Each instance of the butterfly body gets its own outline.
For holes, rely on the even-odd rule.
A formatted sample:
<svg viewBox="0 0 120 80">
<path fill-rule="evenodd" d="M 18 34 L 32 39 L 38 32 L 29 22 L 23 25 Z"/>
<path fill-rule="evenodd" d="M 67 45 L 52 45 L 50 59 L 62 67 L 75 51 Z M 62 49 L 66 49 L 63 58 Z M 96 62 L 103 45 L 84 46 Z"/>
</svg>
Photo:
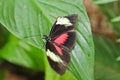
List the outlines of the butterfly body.
<svg viewBox="0 0 120 80">
<path fill-rule="evenodd" d="M 58 17 L 52 28 L 50 32 L 50 35 L 48 36 L 44 35 L 44 39 L 47 41 L 46 44 L 46 51 L 48 60 L 51 66 L 55 71 L 61 75 L 65 73 L 67 66 L 70 61 L 70 57 L 69 53 L 70 51 L 73 47 L 75 43 L 76 39 L 75 27 L 78 15 L 77 17 L 77 14 L 73 14 L 73 15 L 61 17 Z"/>
</svg>

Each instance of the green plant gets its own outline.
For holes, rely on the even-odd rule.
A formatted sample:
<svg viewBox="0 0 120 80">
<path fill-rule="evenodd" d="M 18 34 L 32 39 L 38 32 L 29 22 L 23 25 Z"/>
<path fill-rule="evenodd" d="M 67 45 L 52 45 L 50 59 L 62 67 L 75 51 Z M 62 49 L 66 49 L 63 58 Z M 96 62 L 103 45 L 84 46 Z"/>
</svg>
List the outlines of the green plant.
<svg viewBox="0 0 120 80">
<path fill-rule="evenodd" d="M 75 0 L 74 2 L 71 0 L 63 1 L 65 0 L 0 0 L 0 22 L 8 31 L 16 37 L 10 36 L 8 41 L 4 47 L 0 49 L 0 57 L 12 63 L 21 65 L 30 68 L 34 69 L 38 69 L 45 72 L 45 79 L 48 80 L 62 80 L 71 80 L 69 79 L 76 80 L 93 80 L 94 76 L 93 77 L 94 57 L 94 48 L 91 31 L 90 25 L 82 0 Z M 79 15 L 78 22 L 76 27 L 77 37 L 76 44 L 74 48 L 71 52 L 71 61 L 69 65 L 68 64 L 68 69 L 64 76 L 60 76 L 57 74 L 50 68 L 46 58 L 45 48 L 44 47 L 45 43 L 42 38 L 43 35 L 46 34 L 48 35 L 53 24 L 55 20 L 58 16 L 63 16 L 72 14 L 74 13 Z"/>
<path fill-rule="evenodd" d="M 120 64 L 119 59 L 120 53 L 119 49 L 120 51 L 119 41 L 118 39 L 120 35 L 120 26 L 119 28 L 120 24 L 119 17 L 115 17 L 118 16 L 119 16 L 120 10 L 119 11 L 120 5 L 119 6 L 120 2 L 119 0 L 118 0 L 101 0 L 99 4 L 96 5 L 99 5 L 102 12 L 106 18 L 106 22 L 110 25 L 107 27 L 111 29 L 111 31 L 116 35 L 112 35 L 112 34 L 109 36 L 113 36 L 112 41 L 110 38 L 103 36 L 105 35 L 100 36 L 102 35 L 96 35 L 94 36 L 95 50 L 95 79 L 98 80 L 120 80 Z M 97 0 L 93 0 L 95 1 Z M 116 42 L 117 41 L 119 42 Z"/>
</svg>

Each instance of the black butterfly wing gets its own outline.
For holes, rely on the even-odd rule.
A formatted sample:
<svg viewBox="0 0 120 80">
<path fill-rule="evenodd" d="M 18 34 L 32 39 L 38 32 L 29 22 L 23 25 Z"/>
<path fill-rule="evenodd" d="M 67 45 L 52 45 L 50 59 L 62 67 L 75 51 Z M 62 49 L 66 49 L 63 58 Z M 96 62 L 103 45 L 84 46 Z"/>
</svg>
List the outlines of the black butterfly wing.
<svg viewBox="0 0 120 80">
<path fill-rule="evenodd" d="M 59 46 L 59 47 L 62 51 L 64 54 L 65 55 L 60 55 L 58 51 L 56 50 L 55 46 L 56 45 L 49 42 L 47 42 L 46 47 L 47 51 L 46 49 L 47 53 L 47 56 L 49 63 L 54 70 L 61 75 L 65 73 L 67 65 L 68 64 L 70 60 L 70 56 L 67 51 L 68 50 L 63 49 L 61 49 L 63 48 Z"/>
<path fill-rule="evenodd" d="M 49 36 L 51 37 L 52 40 L 54 40 L 58 38 L 59 40 L 58 41 L 60 41 L 60 39 L 58 38 L 61 34 L 67 33 L 68 36 L 67 41 L 64 42 L 64 46 L 68 47 L 68 48 L 70 48 L 70 49 L 72 48 L 74 43 L 75 43 L 76 40 L 75 26 L 76 26 L 76 23 L 78 18 L 78 15 L 77 14 L 73 14 L 69 16 L 64 16 L 64 17 L 62 17 L 62 18 L 65 18 L 68 19 L 71 24 L 71 25 L 68 26 L 65 26 L 65 24 L 56 24 L 58 20 L 58 18 L 54 24 L 50 32 L 50 35 Z M 56 41 L 56 43 L 58 42 Z M 59 17 L 58 17 L 59 18 Z M 61 17 L 60 17 L 61 18 Z M 63 37 L 62 38 L 63 38 Z"/>
<path fill-rule="evenodd" d="M 78 16 L 77 14 L 73 14 L 69 16 L 59 17 L 58 17 L 53 26 L 50 32 L 50 35 L 48 35 L 52 38 L 56 38 L 54 37 L 58 36 L 63 33 L 71 30 L 75 28 Z M 55 23 L 59 22 L 60 19 L 58 18 L 64 19 L 68 19 L 68 21 L 72 24 L 67 26 L 64 24 L 57 24 Z M 64 21 L 64 20 L 63 19 L 63 21 Z M 61 23 L 62 23 L 62 22 L 61 21 Z M 67 22 L 66 23 L 67 25 Z"/>
<path fill-rule="evenodd" d="M 69 52 L 73 46 L 75 42 L 76 37 L 75 32 L 67 32 L 63 34 L 62 34 L 58 37 L 55 39 L 53 43 L 49 42 L 46 43 L 46 48 L 48 60 L 51 66 L 55 71 L 61 75 L 65 73 L 67 66 L 70 60 L 70 57 Z M 67 38 L 66 39 L 62 39 L 64 41 L 60 41 L 61 39 L 62 38 L 65 36 L 66 37 L 65 35 L 67 35 Z"/>
<path fill-rule="evenodd" d="M 59 19 L 57 19 L 57 20 L 54 24 L 51 30 L 49 37 L 51 38 L 51 42 L 47 41 L 46 46 L 46 48 L 48 60 L 52 68 L 58 73 L 62 75 L 66 70 L 66 68 L 70 60 L 70 55 L 68 54 L 69 52 L 72 48 L 75 42 L 76 38 L 76 34 L 74 29 L 76 24 L 77 18 L 78 16 L 75 14 L 72 15 L 63 17 Z M 64 19 L 65 20 L 60 20 L 60 19 Z"/>
</svg>

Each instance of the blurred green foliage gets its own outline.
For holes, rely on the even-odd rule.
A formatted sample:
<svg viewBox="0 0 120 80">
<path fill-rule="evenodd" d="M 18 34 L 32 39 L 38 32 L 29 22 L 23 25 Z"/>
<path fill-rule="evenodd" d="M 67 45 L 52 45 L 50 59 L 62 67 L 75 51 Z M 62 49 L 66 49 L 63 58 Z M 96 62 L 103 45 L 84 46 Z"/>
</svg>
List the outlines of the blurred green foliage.
<svg viewBox="0 0 120 80">
<path fill-rule="evenodd" d="M 104 37 L 98 36 L 94 36 L 95 50 L 95 54 L 96 52 L 95 57 L 95 80 L 119 80 L 120 78 L 120 66 L 119 68 L 120 64 L 120 60 L 118 59 L 120 56 L 120 46 L 118 45 L 114 42 L 113 42 L 109 39 Z"/>
<path fill-rule="evenodd" d="M 102 11 L 106 17 L 108 22 L 109 23 L 111 28 L 113 29 L 116 34 L 120 35 L 120 29 L 119 25 L 120 25 L 119 17 L 117 16 L 120 16 L 120 0 L 116 1 L 115 1 L 111 3 L 99 4 L 100 7 Z M 115 21 L 116 22 L 111 22 L 111 20 Z M 108 1 L 110 0 L 105 0 Z M 117 18 L 117 22 L 116 20 Z M 96 0 L 94 0 L 94 1 L 95 1 Z"/>
<path fill-rule="evenodd" d="M 119 0 L 94 0 L 93 3 L 96 4 L 105 4 L 117 1 Z"/>
<path fill-rule="evenodd" d="M 116 35 L 117 37 L 115 41 L 110 40 L 109 38 L 105 37 L 98 35 L 100 36 L 94 36 L 95 50 L 95 80 L 120 80 L 120 58 L 119 60 L 120 54 L 120 49 L 119 42 L 116 42 L 118 39 L 120 35 L 120 22 L 119 18 L 120 14 L 120 2 L 119 0 L 113 1 L 115 0 L 100 0 L 98 1 L 102 3 L 98 4 L 96 4 L 100 6 L 100 8 L 104 14 L 107 19 L 107 22 L 111 25 L 109 25 L 112 29 Z M 98 0 L 93 0 L 96 1 Z"/>
<path fill-rule="evenodd" d="M 110 21 L 113 22 L 120 22 L 120 16 L 114 18 Z"/>
</svg>

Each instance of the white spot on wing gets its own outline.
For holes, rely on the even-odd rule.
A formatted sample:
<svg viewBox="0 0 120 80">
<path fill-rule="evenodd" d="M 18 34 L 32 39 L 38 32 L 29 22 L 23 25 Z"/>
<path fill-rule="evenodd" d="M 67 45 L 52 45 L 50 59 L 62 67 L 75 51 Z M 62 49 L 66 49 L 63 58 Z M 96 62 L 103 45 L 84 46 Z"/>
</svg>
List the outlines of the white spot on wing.
<svg viewBox="0 0 120 80">
<path fill-rule="evenodd" d="M 67 27 L 68 26 L 72 26 L 72 24 L 69 19 L 62 17 L 58 17 L 56 24 L 65 25 Z"/>
<path fill-rule="evenodd" d="M 48 49 L 47 50 L 47 56 L 49 56 L 53 61 L 58 62 L 63 62 L 60 58 L 60 57 L 56 55 Z"/>
</svg>

